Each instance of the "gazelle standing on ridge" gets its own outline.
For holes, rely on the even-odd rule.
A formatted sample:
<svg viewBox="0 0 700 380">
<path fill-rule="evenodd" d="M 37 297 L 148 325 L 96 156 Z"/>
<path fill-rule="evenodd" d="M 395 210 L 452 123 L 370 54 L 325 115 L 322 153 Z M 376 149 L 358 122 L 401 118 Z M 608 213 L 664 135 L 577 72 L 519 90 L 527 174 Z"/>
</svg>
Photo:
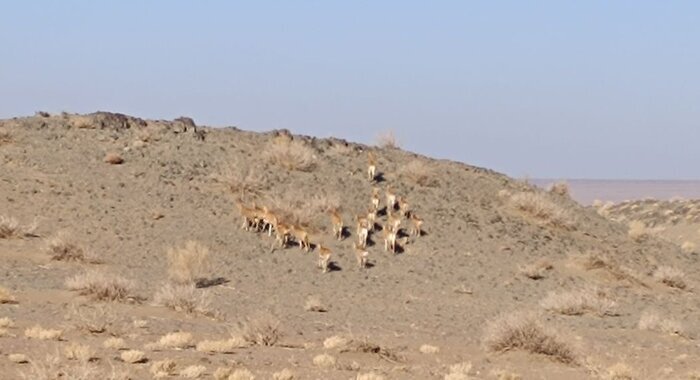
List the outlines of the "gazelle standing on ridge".
<svg viewBox="0 0 700 380">
<path fill-rule="evenodd" d="M 357 226 L 356 231 L 357 231 L 358 241 L 360 247 L 365 248 L 367 244 L 369 234 L 368 223 L 366 219 L 362 217 L 356 217 L 356 222 Z"/>
<path fill-rule="evenodd" d="M 330 259 L 332 254 L 332 251 L 328 248 L 319 244 L 318 247 L 319 251 L 318 253 L 319 257 L 318 262 L 318 267 L 323 270 L 323 274 L 327 272 L 329 268 Z"/>
<path fill-rule="evenodd" d="M 395 193 L 393 191 L 389 185 L 386 189 L 386 194 L 385 192 L 386 197 L 387 209 L 387 214 L 391 211 L 395 210 L 396 203 L 397 201 L 397 197 Z"/>
<path fill-rule="evenodd" d="M 343 236 L 343 231 L 344 227 L 343 223 L 342 218 L 337 208 L 335 208 L 329 211 L 330 216 L 332 225 L 334 237 L 338 240 L 342 240 Z"/>
<path fill-rule="evenodd" d="M 360 247 L 355 243 L 353 243 L 353 246 L 355 251 L 355 255 L 360 269 L 363 269 L 367 267 L 367 265 L 369 253 L 368 251 Z"/>
<path fill-rule="evenodd" d="M 309 237 L 308 231 L 304 228 L 298 225 L 292 225 L 290 231 L 292 235 L 298 243 L 300 248 L 308 252 L 310 249 Z"/>
<path fill-rule="evenodd" d="M 369 181 L 374 181 L 374 180 L 376 176 L 376 158 L 373 152 L 369 151 L 371 152 L 368 152 L 368 177 Z"/>
<path fill-rule="evenodd" d="M 391 252 L 395 254 L 396 252 L 396 247 L 397 231 L 393 230 L 390 229 L 385 226 L 383 230 L 384 243 L 385 251 L 387 251 L 391 250 Z"/>
<path fill-rule="evenodd" d="M 411 234 L 411 235 L 416 236 L 420 236 L 422 235 L 422 231 L 423 219 L 422 219 L 417 215 L 415 213 L 411 213 L 410 215 L 410 219 L 412 223 Z"/>
<path fill-rule="evenodd" d="M 371 202 L 374 209 L 376 212 L 379 208 L 380 198 L 380 189 L 377 187 L 373 187 Z"/>
</svg>

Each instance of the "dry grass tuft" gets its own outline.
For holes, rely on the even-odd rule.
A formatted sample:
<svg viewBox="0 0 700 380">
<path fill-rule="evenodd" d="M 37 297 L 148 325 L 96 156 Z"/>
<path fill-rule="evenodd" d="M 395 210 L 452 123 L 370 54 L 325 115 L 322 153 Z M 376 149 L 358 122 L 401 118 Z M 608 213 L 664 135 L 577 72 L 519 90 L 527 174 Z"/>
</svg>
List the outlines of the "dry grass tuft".
<svg viewBox="0 0 700 380">
<path fill-rule="evenodd" d="M 324 305 L 318 296 L 309 296 L 306 301 L 305 304 L 304 309 L 305 311 L 320 312 L 327 312 L 328 308 Z"/>
<path fill-rule="evenodd" d="M 657 331 L 669 334 L 683 336 L 684 332 L 683 324 L 679 321 L 671 318 L 665 318 L 661 316 L 659 312 L 653 311 L 646 311 L 642 313 L 637 327 L 641 330 Z"/>
<path fill-rule="evenodd" d="M 180 376 L 184 377 L 185 378 L 199 378 L 203 375 L 204 375 L 206 371 L 206 367 L 205 367 L 201 365 L 192 365 L 187 367 L 180 371 Z"/>
<path fill-rule="evenodd" d="M 0 216 L 0 239 L 21 238 L 36 236 L 34 233 L 37 227 L 37 223 L 35 222 L 30 225 L 21 225 L 15 218 L 3 216 Z"/>
<path fill-rule="evenodd" d="M 631 380 L 635 379 L 634 373 L 632 369 L 627 365 L 623 363 L 616 363 L 608 368 L 604 374 L 602 379 L 609 380 Z"/>
<path fill-rule="evenodd" d="M 103 343 L 103 347 L 109 349 L 121 350 L 127 348 L 127 346 L 124 340 L 124 339 L 116 337 L 111 337 L 106 339 Z"/>
<path fill-rule="evenodd" d="M 324 353 L 316 356 L 313 359 L 313 364 L 319 368 L 328 369 L 336 368 L 337 362 L 336 358 L 330 355 Z"/>
<path fill-rule="evenodd" d="M 313 170 L 316 166 L 316 157 L 313 149 L 302 141 L 285 138 L 276 138 L 266 146 L 266 157 L 270 162 L 283 168 L 289 171 L 299 171 L 308 172 Z"/>
<path fill-rule="evenodd" d="M 528 264 L 519 268 L 520 273 L 528 278 L 535 280 L 544 279 L 544 273 L 554 268 L 551 262 L 545 259 L 541 259 L 534 263 Z"/>
<path fill-rule="evenodd" d="M 168 276 L 171 281 L 178 284 L 193 284 L 204 278 L 209 268 L 208 262 L 209 250 L 206 246 L 194 241 L 187 241 L 183 247 L 177 248 L 172 248 L 167 251 L 168 263 Z"/>
<path fill-rule="evenodd" d="M 424 344 L 420 346 L 419 351 L 424 354 L 435 354 L 439 352 L 440 351 L 439 347 L 427 344 Z"/>
<path fill-rule="evenodd" d="M 196 350 L 200 352 L 215 353 L 232 353 L 235 348 L 239 348 L 247 346 L 247 343 L 241 338 L 237 338 L 233 337 L 226 340 L 211 341 L 213 340 L 206 340 L 199 342 L 196 346 Z"/>
<path fill-rule="evenodd" d="M 630 268 L 621 266 L 614 262 L 610 257 L 595 251 L 593 251 L 580 254 L 571 255 L 570 260 L 576 265 L 586 270 L 594 270 L 601 269 L 612 275 L 617 280 L 624 280 L 634 284 L 646 287 L 648 286 L 640 279 L 640 275 Z"/>
<path fill-rule="evenodd" d="M 2 317 L 4 318 L 0 318 L 0 328 L 9 328 L 14 327 L 14 322 L 8 317 Z"/>
<path fill-rule="evenodd" d="M 679 269 L 667 266 L 660 266 L 655 270 L 653 274 L 653 278 L 657 281 L 662 283 L 670 287 L 680 289 L 686 289 L 687 285 L 685 281 L 685 274 Z"/>
<path fill-rule="evenodd" d="M 377 374 L 373 372 L 368 372 L 370 373 L 359 374 L 359 372 L 355 380 L 384 380 L 386 379 L 383 375 Z"/>
<path fill-rule="evenodd" d="M 688 241 L 682 242 L 681 249 L 683 253 L 690 254 L 696 252 L 696 244 L 692 242 Z"/>
<path fill-rule="evenodd" d="M 244 368 L 240 368 L 235 370 L 229 375 L 228 380 L 253 380 L 256 378 L 255 377 L 250 370 Z"/>
<path fill-rule="evenodd" d="M 591 313 L 601 316 L 611 316 L 618 315 L 616 311 L 617 305 L 614 301 L 609 298 L 605 292 L 593 287 L 583 289 L 559 293 L 551 292 L 539 303 L 544 309 L 566 315 L 581 315 Z"/>
<path fill-rule="evenodd" d="M 434 174 L 434 169 L 427 163 L 425 161 L 416 159 L 404 166 L 399 170 L 399 174 L 420 186 L 433 187 L 440 185 Z"/>
<path fill-rule="evenodd" d="M 51 256 L 52 260 L 63 261 L 73 261 L 95 263 L 99 263 L 99 260 L 91 253 L 87 252 L 84 248 L 74 241 L 65 233 L 60 233 L 47 240 L 46 249 L 47 254 Z"/>
<path fill-rule="evenodd" d="M 87 345 L 75 343 L 71 343 L 64 349 L 64 353 L 65 357 L 69 360 L 78 360 L 82 362 L 87 362 L 94 358 L 94 354 L 89 346 Z"/>
<path fill-rule="evenodd" d="M 390 131 L 385 131 L 378 134 L 376 139 L 378 147 L 385 148 L 394 149 L 399 148 L 399 144 L 397 140 L 396 136 L 393 130 L 388 130 Z"/>
<path fill-rule="evenodd" d="M 88 271 L 84 273 L 77 275 L 66 280 L 66 285 L 69 290 L 77 291 L 82 295 L 87 296 L 94 300 L 103 301 L 125 301 L 135 298 L 132 293 L 134 286 L 132 282 L 118 275 L 105 272 L 92 271 Z"/>
<path fill-rule="evenodd" d="M 296 378 L 294 374 L 291 370 L 285 368 L 280 371 L 276 372 L 272 375 L 273 380 L 293 380 Z"/>
<path fill-rule="evenodd" d="M 226 165 L 220 174 L 214 174 L 211 176 L 213 180 L 225 186 L 232 194 L 238 194 L 242 197 L 249 197 L 257 198 L 261 197 L 269 186 L 266 179 L 261 172 L 253 170 L 242 164 Z"/>
<path fill-rule="evenodd" d="M 544 194 L 537 192 L 522 192 L 510 195 L 510 204 L 517 209 L 540 221 L 541 223 L 552 226 L 571 230 L 575 229 L 575 219 L 573 214 L 568 210 L 560 206 L 551 200 Z"/>
<path fill-rule="evenodd" d="M 0 129 L 0 146 L 13 142 L 13 138 L 11 134 L 9 132 Z"/>
<path fill-rule="evenodd" d="M 158 342 L 152 343 L 146 345 L 147 349 L 153 350 L 174 349 L 180 350 L 193 346 L 193 337 L 191 333 L 187 332 L 172 332 L 174 333 L 169 333 L 161 337 Z"/>
<path fill-rule="evenodd" d="M 444 377 L 444 380 L 469 380 L 470 378 L 469 373 L 472 368 L 471 362 L 463 362 L 450 366 L 449 371 Z"/>
<path fill-rule="evenodd" d="M 491 375 L 495 377 L 496 377 L 497 380 L 522 380 L 522 376 L 516 373 L 511 372 L 506 370 L 498 369 L 491 371 Z"/>
<path fill-rule="evenodd" d="M 123 352 L 122 352 L 120 356 L 121 360 L 127 363 L 135 364 L 136 363 L 143 363 L 147 361 L 147 359 L 145 355 L 142 351 L 134 350 L 128 350 Z"/>
<path fill-rule="evenodd" d="M 30 328 L 29 328 L 24 331 L 24 335 L 28 338 L 32 339 L 47 340 L 61 340 L 63 335 L 63 330 L 55 329 L 43 329 L 40 325 L 36 325 Z"/>
<path fill-rule="evenodd" d="M 24 364 L 29 362 L 29 360 L 26 355 L 22 354 L 9 354 L 7 359 L 14 363 L 20 364 Z"/>
<path fill-rule="evenodd" d="M 155 303 L 172 309 L 176 311 L 183 312 L 190 314 L 198 314 L 211 317 L 217 317 L 219 313 L 211 308 L 211 301 L 208 292 L 196 288 L 194 284 L 184 285 L 173 285 L 168 283 L 158 290 L 154 297 Z"/>
<path fill-rule="evenodd" d="M 370 342 L 366 339 L 361 340 L 351 340 L 346 346 L 346 347 L 340 350 L 341 353 L 350 352 L 370 353 L 378 355 L 380 358 L 393 363 L 403 362 L 405 359 L 394 351 L 393 349 Z"/>
<path fill-rule="evenodd" d="M 549 188 L 548 191 L 553 194 L 555 194 L 559 196 L 569 196 L 570 192 L 569 185 L 564 181 L 560 181 L 562 182 L 557 182 L 552 184 Z"/>
<path fill-rule="evenodd" d="M 239 324 L 238 330 L 245 341 L 253 345 L 268 346 L 273 346 L 279 342 L 283 334 L 280 328 L 280 321 L 271 315 L 261 315 L 251 319 L 248 319 L 244 322 Z"/>
<path fill-rule="evenodd" d="M 327 349 L 332 349 L 345 348 L 350 342 L 350 340 L 346 338 L 341 336 L 336 335 L 328 338 L 324 340 L 323 346 Z"/>
<path fill-rule="evenodd" d="M 104 158 L 104 162 L 109 164 L 116 165 L 122 164 L 125 160 L 119 154 L 114 152 L 111 152 L 106 154 Z"/>
<path fill-rule="evenodd" d="M 526 351 L 535 354 L 540 354 L 548 356 L 562 363 L 571 364 L 575 363 L 576 358 L 571 347 L 566 343 L 554 332 L 546 327 L 535 314 L 519 312 L 520 313 L 503 314 L 487 324 L 483 342 L 490 351 L 501 352 L 517 349 Z"/>
<path fill-rule="evenodd" d="M 16 303 L 15 297 L 11 294 L 9 290 L 3 287 L 0 287 L 0 304 L 9 304 Z"/>
<path fill-rule="evenodd" d="M 176 362 L 170 359 L 165 359 L 163 360 L 157 361 L 152 364 L 150 368 L 150 372 L 153 376 L 153 377 L 157 379 L 175 375 Z"/>
<path fill-rule="evenodd" d="M 108 328 L 114 324 L 115 319 L 113 310 L 103 305 L 89 306 L 79 305 L 72 303 L 69 309 L 69 316 L 73 323 L 76 329 L 86 331 L 92 334 L 97 334 L 104 333 Z"/>
<path fill-rule="evenodd" d="M 636 242 L 641 242 L 647 239 L 652 235 L 650 231 L 643 222 L 635 220 L 636 221 L 631 221 L 628 225 L 629 230 L 628 231 L 628 236 Z"/>
</svg>

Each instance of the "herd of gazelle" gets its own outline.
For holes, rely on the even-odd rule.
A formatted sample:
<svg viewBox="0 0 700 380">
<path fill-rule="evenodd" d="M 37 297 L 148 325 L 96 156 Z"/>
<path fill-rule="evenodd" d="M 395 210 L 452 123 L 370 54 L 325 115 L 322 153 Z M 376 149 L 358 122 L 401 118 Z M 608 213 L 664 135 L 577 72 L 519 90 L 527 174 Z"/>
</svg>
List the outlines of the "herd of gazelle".
<svg viewBox="0 0 700 380">
<path fill-rule="evenodd" d="M 242 229 L 267 232 L 270 237 L 274 231 L 276 243 L 283 249 L 292 241 L 298 245 L 300 249 L 309 252 L 311 248 L 309 228 L 299 221 L 289 222 L 266 206 L 259 207 L 254 203 L 248 207 L 238 198 L 236 205 L 242 218 Z M 384 213 L 387 217 L 385 223 L 379 227 L 382 232 L 385 250 L 397 254 L 397 238 L 401 230 L 401 225 L 404 218 L 411 222 L 410 235 L 415 236 L 421 236 L 423 220 L 410 209 L 410 205 L 405 198 L 398 195 L 389 186 L 385 190 L 386 211 Z M 367 267 L 369 254 L 367 246 L 370 235 L 377 230 L 377 218 L 380 208 L 380 191 L 379 187 L 373 187 L 370 205 L 366 213 L 355 216 L 356 231 L 357 241 L 353 243 L 358 267 L 363 269 Z M 345 236 L 345 224 L 338 208 L 331 208 L 328 212 L 332 226 L 333 237 L 338 240 L 343 240 Z M 318 251 L 318 266 L 324 273 L 328 271 L 332 252 L 331 248 L 318 244 L 314 246 Z M 369 151 L 367 173 L 369 181 L 375 182 L 377 174 L 377 162 L 374 154 Z"/>
</svg>

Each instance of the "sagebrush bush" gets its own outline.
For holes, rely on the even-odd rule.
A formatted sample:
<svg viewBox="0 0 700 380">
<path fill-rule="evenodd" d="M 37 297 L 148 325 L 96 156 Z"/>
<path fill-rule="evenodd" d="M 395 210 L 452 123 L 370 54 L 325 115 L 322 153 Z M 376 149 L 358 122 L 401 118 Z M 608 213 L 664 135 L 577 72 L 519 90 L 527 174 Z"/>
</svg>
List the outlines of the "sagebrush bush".
<svg viewBox="0 0 700 380">
<path fill-rule="evenodd" d="M 274 140 L 266 146 L 266 158 L 272 163 L 281 167 L 289 171 L 301 171 L 305 172 L 312 171 L 316 165 L 316 157 L 313 149 L 302 141 L 284 138 L 280 138 Z"/>
<path fill-rule="evenodd" d="M 545 224 L 566 229 L 575 229 L 575 216 L 568 210 L 554 202 L 541 193 L 537 192 L 522 192 L 510 195 L 510 203 L 517 209 L 527 214 Z"/>
<path fill-rule="evenodd" d="M 192 284 L 184 285 L 176 285 L 168 283 L 161 287 L 154 296 L 155 303 L 172 309 L 190 314 L 199 314 L 212 317 L 216 317 L 218 313 L 212 309 L 210 296 L 206 291 L 198 289 Z"/>
<path fill-rule="evenodd" d="M 209 267 L 208 259 L 209 257 L 209 249 L 205 246 L 195 241 L 187 241 L 183 247 L 176 248 L 172 248 L 167 251 L 168 265 L 168 276 L 171 281 L 178 284 L 193 284 L 205 278 Z"/>
<path fill-rule="evenodd" d="M 125 301 L 134 297 L 133 293 L 134 285 L 132 281 L 126 279 L 120 275 L 103 272 L 93 271 L 88 271 L 65 280 L 67 289 L 76 291 L 95 300 L 104 301 Z"/>
</svg>

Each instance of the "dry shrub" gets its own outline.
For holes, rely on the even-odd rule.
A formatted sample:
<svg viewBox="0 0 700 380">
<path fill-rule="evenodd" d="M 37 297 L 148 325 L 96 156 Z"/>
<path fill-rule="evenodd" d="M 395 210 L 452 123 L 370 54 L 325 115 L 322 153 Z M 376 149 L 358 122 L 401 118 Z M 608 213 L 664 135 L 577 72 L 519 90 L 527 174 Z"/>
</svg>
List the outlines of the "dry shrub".
<svg viewBox="0 0 700 380">
<path fill-rule="evenodd" d="M 30 328 L 29 328 L 24 331 L 24 335 L 28 338 L 32 339 L 47 340 L 61 340 L 63 335 L 63 330 L 57 329 L 43 329 L 40 325 L 36 325 Z"/>
<path fill-rule="evenodd" d="M 650 231 L 643 222 L 635 220 L 636 221 L 631 221 L 628 225 L 629 230 L 628 231 L 628 236 L 637 242 L 641 242 L 649 238 L 651 234 Z"/>
<path fill-rule="evenodd" d="M 440 351 L 439 347 L 427 344 L 424 344 L 420 346 L 419 350 L 421 353 L 428 354 L 435 354 L 439 352 Z"/>
<path fill-rule="evenodd" d="M 94 300 L 103 301 L 125 301 L 136 298 L 132 294 L 134 287 L 132 282 L 116 274 L 94 271 L 88 271 L 84 273 L 77 275 L 66 280 L 66 285 L 69 290 L 77 291 L 82 295 L 87 296 Z"/>
<path fill-rule="evenodd" d="M 128 350 L 121 353 L 120 357 L 122 361 L 133 364 L 136 363 L 143 363 L 147 361 L 147 359 L 145 355 L 142 351 L 134 350 Z"/>
<path fill-rule="evenodd" d="M 605 292 L 593 287 L 559 293 L 551 292 L 539 303 L 544 309 L 566 315 L 582 315 L 588 313 L 592 313 L 601 316 L 611 316 L 618 315 L 616 311 L 617 304 L 607 296 Z"/>
<path fill-rule="evenodd" d="M 235 370 L 229 375 L 228 380 L 255 380 L 255 377 L 250 370 L 244 368 L 240 368 Z"/>
<path fill-rule="evenodd" d="M 0 328 L 0 337 L 6 337 L 11 336 L 11 335 L 7 329 L 5 328 Z"/>
<path fill-rule="evenodd" d="M 106 154 L 104 158 L 104 162 L 109 164 L 116 165 L 122 164 L 125 160 L 119 154 L 114 152 L 111 152 Z"/>
<path fill-rule="evenodd" d="M 196 346 L 196 350 L 200 352 L 217 353 L 232 353 L 235 348 L 239 348 L 247 346 L 247 342 L 243 338 L 234 337 L 224 340 L 206 340 L 199 342 Z"/>
<path fill-rule="evenodd" d="M 548 356 L 562 363 L 571 364 L 575 363 L 576 359 L 572 348 L 566 343 L 553 331 L 547 328 L 536 314 L 522 312 L 503 314 L 487 324 L 483 341 L 488 350 L 502 352 L 510 350 L 523 350 L 535 354 L 540 354 Z"/>
<path fill-rule="evenodd" d="M 289 171 L 301 171 L 305 172 L 312 171 L 316 165 L 316 157 L 313 149 L 302 141 L 285 138 L 276 138 L 266 146 L 266 157 L 270 162 L 283 168 Z"/>
<path fill-rule="evenodd" d="M 70 343 L 64 350 L 65 357 L 69 360 L 89 361 L 94 358 L 94 354 L 89 346 L 87 345 L 75 343 Z"/>
<path fill-rule="evenodd" d="M 156 304 L 170 308 L 176 311 L 183 312 L 190 314 L 198 314 L 211 317 L 216 317 L 220 314 L 212 309 L 210 295 L 206 291 L 198 289 L 192 284 L 184 285 L 175 285 L 167 283 L 155 294 L 154 301 Z"/>
<path fill-rule="evenodd" d="M 571 255 L 570 258 L 573 262 L 575 264 L 586 270 L 592 270 L 601 269 L 612 275 L 617 280 L 624 280 L 640 286 L 647 287 L 647 285 L 640 279 L 640 275 L 630 268 L 620 266 L 607 256 L 595 251 L 592 251 L 581 254 Z"/>
<path fill-rule="evenodd" d="M 147 349 L 153 350 L 172 349 L 184 349 L 192 346 L 193 338 L 192 334 L 188 332 L 172 332 L 174 333 L 169 333 L 161 337 L 158 342 L 152 343 L 146 345 Z"/>
<path fill-rule="evenodd" d="M 11 294 L 9 290 L 3 287 L 0 287 L 0 304 L 9 304 L 16 303 L 15 297 Z"/>
<path fill-rule="evenodd" d="M 111 326 L 115 323 L 115 319 L 113 310 L 101 304 L 96 306 L 79 305 L 72 303 L 69 309 L 70 310 L 69 317 L 73 322 L 76 329 L 86 331 L 93 334 L 97 334 L 105 332 Z"/>
<path fill-rule="evenodd" d="M 327 312 L 328 308 L 324 305 L 318 296 L 309 296 L 306 301 L 305 304 L 304 309 L 305 311 L 320 312 Z"/>
<path fill-rule="evenodd" d="M 260 197 L 269 186 L 265 177 L 260 171 L 253 170 L 241 164 L 227 166 L 222 170 L 221 174 L 212 175 L 213 180 L 225 186 L 231 193 L 238 194 L 242 197 L 251 197 L 256 198 Z"/>
<path fill-rule="evenodd" d="M 251 344 L 263 346 L 273 346 L 278 343 L 282 336 L 283 335 L 280 326 L 280 321 L 272 315 L 260 315 L 253 318 L 249 318 L 244 322 L 239 324 L 238 328 L 240 335 L 246 341 Z"/>
<path fill-rule="evenodd" d="M 24 364 L 29 362 L 29 361 L 26 355 L 22 354 L 10 354 L 9 353 L 8 358 L 11 362 L 19 364 Z"/>
<path fill-rule="evenodd" d="M 184 377 L 185 378 L 200 378 L 206 371 L 206 367 L 205 367 L 201 365 L 192 365 L 187 367 L 180 371 L 180 376 Z"/>
<path fill-rule="evenodd" d="M 213 378 L 216 380 L 228 380 L 233 370 L 232 368 L 226 367 L 220 367 L 215 370 L 213 374 Z"/>
<path fill-rule="evenodd" d="M 562 181 L 551 184 L 548 190 L 550 193 L 555 194 L 559 196 L 569 196 L 570 192 L 569 186 L 567 182 L 563 181 Z"/>
<path fill-rule="evenodd" d="M 37 227 L 36 221 L 30 225 L 21 225 L 15 218 L 3 216 L 0 216 L 0 238 L 3 239 L 18 238 L 22 238 L 36 236 L 34 233 Z"/>
<path fill-rule="evenodd" d="M 368 372 L 370 373 L 359 374 L 359 372 L 355 380 L 383 380 L 387 379 L 383 376 L 379 374 L 372 372 Z"/>
<path fill-rule="evenodd" d="M 491 371 L 491 375 L 495 377 L 499 380 L 522 380 L 522 376 L 516 373 L 511 372 L 506 370 L 498 369 Z"/>
<path fill-rule="evenodd" d="M 2 317 L 4 318 L 0 318 L 0 328 L 9 328 L 14 327 L 14 322 L 8 317 Z"/>
<path fill-rule="evenodd" d="M 395 134 L 393 130 L 390 130 L 379 133 L 377 136 L 377 146 L 384 148 L 395 149 L 399 147 L 399 143 L 398 142 Z"/>
<path fill-rule="evenodd" d="M 93 254 L 86 251 L 83 247 L 73 240 L 66 233 L 60 233 L 47 240 L 46 249 L 47 254 L 51 256 L 52 260 L 63 261 L 73 261 L 94 263 L 98 263 L 99 261 Z"/>
<path fill-rule="evenodd" d="M 416 184 L 421 186 L 432 187 L 438 186 L 440 184 L 434 174 L 434 170 L 427 162 L 416 159 L 399 169 L 399 174 Z"/>
<path fill-rule="evenodd" d="M 337 362 L 336 358 L 330 355 L 324 353 L 316 356 L 313 359 L 313 364 L 319 368 L 328 369 L 336 368 Z"/>
<path fill-rule="evenodd" d="M 127 347 L 125 342 L 124 339 L 116 337 L 111 337 L 106 339 L 103 343 L 103 347 L 108 349 L 112 349 L 119 350 L 126 349 Z"/>
<path fill-rule="evenodd" d="M 510 200 L 511 205 L 522 212 L 527 214 L 545 224 L 566 229 L 575 229 L 575 219 L 573 214 L 568 210 L 560 206 L 548 198 L 544 194 L 537 192 L 522 192 L 511 195 Z"/>
<path fill-rule="evenodd" d="M 187 241 L 183 247 L 177 248 L 172 248 L 167 251 L 168 263 L 168 275 L 170 280 L 178 284 L 191 284 L 204 279 L 205 275 L 209 268 L 208 262 L 209 254 L 209 249 L 200 243 L 193 241 Z"/>
<path fill-rule="evenodd" d="M 276 372 L 272 375 L 273 380 L 293 380 L 296 378 L 294 374 L 291 370 L 285 368 L 280 371 Z"/>
<path fill-rule="evenodd" d="M 662 283 L 670 287 L 680 289 L 686 289 L 687 285 L 685 281 L 685 274 L 679 269 L 667 266 L 660 266 L 655 270 L 653 274 L 653 278 L 657 281 Z"/>
<path fill-rule="evenodd" d="M 157 379 L 175 375 L 175 371 L 176 365 L 175 361 L 168 359 L 157 361 L 152 364 L 149 370 L 153 377 Z"/>
<path fill-rule="evenodd" d="M 0 129 L 0 146 L 13 142 L 13 138 L 11 134 L 8 132 L 4 130 Z"/>
<path fill-rule="evenodd" d="M 641 330 L 658 331 L 670 334 L 682 336 L 684 335 L 684 331 L 683 324 L 679 321 L 675 319 L 662 317 L 660 313 L 656 311 L 648 311 L 643 312 L 638 323 L 638 328 Z"/>
<path fill-rule="evenodd" d="M 688 241 L 686 241 L 682 243 L 681 248 L 682 252 L 688 254 L 694 253 L 696 250 L 696 244 L 692 242 Z"/>
<path fill-rule="evenodd" d="M 534 263 L 528 264 L 519 268 L 520 273 L 529 278 L 534 280 L 538 280 L 543 278 L 546 271 L 553 269 L 553 265 L 547 259 L 541 259 Z"/>
<path fill-rule="evenodd" d="M 450 366 L 449 371 L 444 377 L 444 380 L 470 380 L 469 372 L 471 371 L 472 367 L 471 362 L 463 362 Z"/>
<path fill-rule="evenodd" d="M 608 368 L 603 376 L 603 379 L 608 380 L 631 380 L 635 379 L 634 373 L 632 369 L 627 365 L 623 363 L 616 363 Z"/>
<path fill-rule="evenodd" d="M 343 348 L 347 346 L 350 341 L 350 340 L 346 338 L 341 336 L 335 335 L 325 339 L 323 344 L 324 348 L 328 349 L 332 349 Z"/>
</svg>

